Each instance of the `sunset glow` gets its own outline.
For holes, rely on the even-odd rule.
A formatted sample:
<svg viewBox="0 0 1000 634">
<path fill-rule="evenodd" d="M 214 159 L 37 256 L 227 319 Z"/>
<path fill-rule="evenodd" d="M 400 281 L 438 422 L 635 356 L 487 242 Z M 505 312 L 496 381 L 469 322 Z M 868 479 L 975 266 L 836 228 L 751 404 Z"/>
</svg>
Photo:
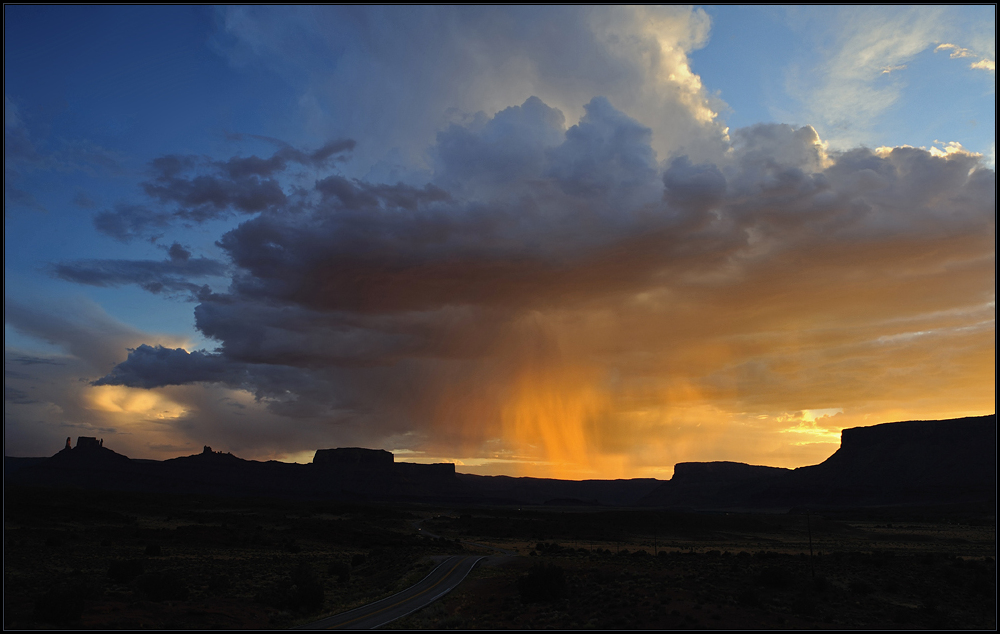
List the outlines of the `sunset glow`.
<svg viewBox="0 0 1000 634">
<path fill-rule="evenodd" d="M 55 16 L 27 6 L 5 6 L 5 447 L 7 455 L 52 455 L 68 436 L 91 435 L 132 458 L 190 455 L 206 444 L 251 459 L 309 460 L 316 448 L 356 446 L 389 449 L 399 460 L 456 462 L 459 472 L 566 478 L 670 477 L 676 462 L 726 460 L 791 468 L 820 462 L 837 450 L 842 429 L 893 421 L 991 414 L 995 412 L 995 7 L 741 9 L 736 7 L 372 7 L 65 7 Z M 35 41 L 60 42 L 42 56 Z"/>
</svg>

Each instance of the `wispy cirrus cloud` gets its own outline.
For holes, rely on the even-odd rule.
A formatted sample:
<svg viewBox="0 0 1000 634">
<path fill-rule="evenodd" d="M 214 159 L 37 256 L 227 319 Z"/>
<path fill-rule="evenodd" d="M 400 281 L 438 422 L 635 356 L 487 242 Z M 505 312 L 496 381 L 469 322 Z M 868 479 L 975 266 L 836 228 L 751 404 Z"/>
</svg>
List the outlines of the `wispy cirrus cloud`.
<svg viewBox="0 0 1000 634">
<path fill-rule="evenodd" d="M 845 9 L 825 8 L 802 19 L 799 30 L 815 32 L 815 36 L 829 41 L 822 55 L 809 62 L 799 62 L 791 67 L 786 84 L 788 92 L 802 104 L 802 111 L 793 114 L 813 123 L 835 147 L 844 148 L 865 142 L 881 116 L 900 100 L 905 84 L 901 72 L 916 55 L 934 46 L 947 31 L 944 7 L 923 6 L 902 9 L 870 7 Z"/>
<path fill-rule="evenodd" d="M 99 174 L 116 174 L 120 172 L 125 158 L 119 153 L 85 139 L 57 140 L 54 148 L 45 146 L 32 136 L 15 102 L 5 93 L 4 100 L 4 188 L 5 212 L 18 208 L 46 211 L 44 205 L 24 187 L 24 181 L 30 173 L 42 171 L 80 172 L 92 175 Z"/>
</svg>

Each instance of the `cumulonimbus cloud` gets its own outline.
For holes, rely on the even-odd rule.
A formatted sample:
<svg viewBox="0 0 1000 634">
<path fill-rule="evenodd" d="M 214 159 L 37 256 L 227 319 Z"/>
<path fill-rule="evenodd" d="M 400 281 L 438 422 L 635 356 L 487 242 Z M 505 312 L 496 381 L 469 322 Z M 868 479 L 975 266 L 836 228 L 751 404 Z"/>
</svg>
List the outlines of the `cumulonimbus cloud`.
<svg viewBox="0 0 1000 634">
<path fill-rule="evenodd" d="M 414 431 L 446 451 L 475 453 L 492 440 L 566 460 L 562 447 L 582 445 L 593 453 L 621 453 L 643 435 L 639 412 L 682 404 L 691 392 L 726 411 L 775 411 L 807 396 L 823 402 L 809 407 L 843 407 L 858 376 L 857 363 L 878 364 L 888 349 L 871 347 L 916 325 L 947 341 L 983 337 L 981 307 L 993 300 L 995 174 L 974 155 L 957 151 L 941 157 L 917 148 L 859 149 L 828 155 L 815 130 L 768 123 L 733 131 L 731 149 L 715 162 L 697 162 L 680 155 L 660 164 L 651 148 L 649 128 L 617 111 L 604 99 L 592 100 L 579 123 L 566 129 L 561 115 L 536 98 L 474 126 L 453 126 L 438 134 L 433 179 L 423 187 L 367 183 L 334 175 L 319 180 L 293 211 L 269 206 L 218 241 L 235 267 L 228 292 L 203 294 L 194 314 L 201 332 L 220 343 L 216 352 L 198 352 L 141 346 L 97 384 L 146 388 L 209 381 L 250 391 L 282 414 L 364 426 L 372 439 Z M 831 374 L 791 369 L 806 359 Z M 899 387 L 882 378 L 887 395 Z"/>
</svg>

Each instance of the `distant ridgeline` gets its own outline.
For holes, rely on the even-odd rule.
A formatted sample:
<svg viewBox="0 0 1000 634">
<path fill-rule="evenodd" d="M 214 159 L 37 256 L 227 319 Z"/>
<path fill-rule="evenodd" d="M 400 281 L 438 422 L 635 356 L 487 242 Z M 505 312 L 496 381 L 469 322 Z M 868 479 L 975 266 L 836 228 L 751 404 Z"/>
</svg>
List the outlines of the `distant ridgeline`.
<svg viewBox="0 0 1000 634">
<path fill-rule="evenodd" d="M 792 470 L 725 462 L 677 464 L 673 479 L 663 483 L 641 501 L 641 505 L 701 509 L 734 509 L 789 508 L 797 506 L 867 506 L 872 505 L 967 502 L 995 500 L 997 476 L 996 415 L 937 421 L 909 421 L 846 429 L 842 433 L 841 447 L 823 463 Z"/>
<path fill-rule="evenodd" d="M 28 486 L 69 487 L 127 491 L 353 501 L 414 501 L 461 504 L 546 504 L 560 506 L 641 506 L 711 510 L 778 509 L 800 506 L 852 506 L 995 501 L 996 494 L 996 415 L 949 420 L 900 422 L 843 430 L 841 448 L 822 464 L 792 470 L 730 462 L 678 463 L 671 481 L 649 479 L 577 481 L 457 474 L 452 463 L 426 464 L 395 462 L 392 452 L 360 448 L 319 449 L 310 465 L 251 461 L 205 447 L 200 454 L 160 461 L 129 458 L 103 446 L 103 440 L 84 436 L 49 458 L 4 458 L 5 484 Z"/>
</svg>

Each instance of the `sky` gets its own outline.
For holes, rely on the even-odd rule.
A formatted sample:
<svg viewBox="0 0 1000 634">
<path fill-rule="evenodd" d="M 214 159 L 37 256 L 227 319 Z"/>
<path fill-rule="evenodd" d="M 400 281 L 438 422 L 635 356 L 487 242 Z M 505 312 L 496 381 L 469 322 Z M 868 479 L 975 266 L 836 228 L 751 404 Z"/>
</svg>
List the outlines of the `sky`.
<svg viewBox="0 0 1000 634">
<path fill-rule="evenodd" d="M 844 427 L 995 413 L 995 6 L 845 7 L 394 7 L 4 6 L 4 452 L 12 456 L 51 456 L 71 437 L 94 436 L 129 457 L 162 459 L 199 452 L 204 444 L 248 459 L 308 462 L 317 448 L 356 446 L 389 449 L 399 461 L 456 462 L 459 472 L 569 478 L 670 477 L 676 462 L 724 460 L 788 467 L 819 463 L 836 450 Z"/>
</svg>

